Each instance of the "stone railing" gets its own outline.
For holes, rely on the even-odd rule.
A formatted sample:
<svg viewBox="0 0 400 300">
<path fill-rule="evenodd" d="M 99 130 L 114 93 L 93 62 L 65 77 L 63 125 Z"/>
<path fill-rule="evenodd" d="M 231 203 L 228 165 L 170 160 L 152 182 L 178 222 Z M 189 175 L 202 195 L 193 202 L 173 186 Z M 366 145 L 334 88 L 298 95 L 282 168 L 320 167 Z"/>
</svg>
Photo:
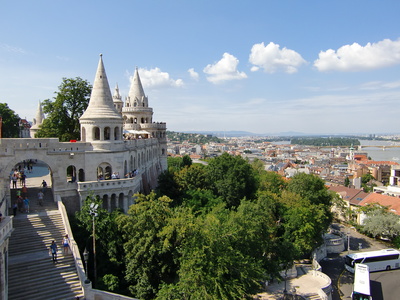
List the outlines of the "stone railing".
<svg viewBox="0 0 400 300">
<path fill-rule="evenodd" d="M 325 274 L 321 272 L 316 270 L 312 270 L 312 276 L 321 278 L 322 280 L 326 282 L 327 283 L 323 286 L 317 289 L 317 292 L 319 296 L 320 296 L 322 300 L 328 300 L 332 299 L 331 292 L 332 294 L 332 288 L 331 284 L 332 284 L 330 277 Z"/>
<path fill-rule="evenodd" d="M 11 216 L 5 216 L 7 217 L 3 217 L 0 223 L 0 245 L 2 245 L 5 241 L 8 237 L 9 238 L 13 230 L 13 217 Z"/>
<path fill-rule="evenodd" d="M 137 299 L 126 296 L 100 290 L 94 289 L 93 290 L 91 282 L 87 280 L 84 266 L 84 262 L 81 257 L 79 249 L 74 239 L 65 207 L 61 200 L 60 196 L 56 194 L 56 201 L 58 204 L 58 208 L 61 214 L 65 230 L 68 235 L 70 239 L 70 248 L 72 253 L 74 257 L 76 269 L 85 295 L 85 299 L 108 300 L 137 300 Z"/>
<path fill-rule="evenodd" d="M 90 144 L 82 142 L 59 142 L 59 139 L 55 138 L 32 139 L 30 138 L 13 138 L 15 139 L 8 138 L 0 139 L 0 154 L 7 155 L 7 154 L 11 155 L 17 150 L 24 150 L 29 149 L 36 150 L 46 150 L 49 152 L 65 152 L 67 151 L 72 152 L 76 152 L 90 150 Z"/>
<path fill-rule="evenodd" d="M 135 184 L 137 180 L 137 176 L 132 178 L 113 179 L 109 180 L 89 181 L 79 182 L 77 183 L 79 192 L 86 192 L 95 190 L 97 191 L 113 189 L 120 189 L 132 187 Z"/>
</svg>

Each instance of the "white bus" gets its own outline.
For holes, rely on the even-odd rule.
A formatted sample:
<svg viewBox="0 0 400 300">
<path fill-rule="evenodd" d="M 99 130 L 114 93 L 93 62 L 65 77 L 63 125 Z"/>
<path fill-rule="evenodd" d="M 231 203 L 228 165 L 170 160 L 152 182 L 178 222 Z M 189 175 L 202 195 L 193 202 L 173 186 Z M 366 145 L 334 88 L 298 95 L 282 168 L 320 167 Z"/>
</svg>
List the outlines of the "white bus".
<svg viewBox="0 0 400 300">
<path fill-rule="evenodd" d="M 360 263 L 368 265 L 370 272 L 378 271 L 395 269 L 400 268 L 400 251 L 393 249 L 385 249 L 383 250 L 374 251 L 366 252 L 361 252 L 353 253 L 346 255 L 345 260 L 345 268 L 350 272 L 354 273 L 354 265 Z"/>
<path fill-rule="evenodd" d="M 370 293 L 370 282 L 369 269 L 367 265 L 358 263 L 355 266 L 354 284 L 353 289 L 352 296 L 352 300 L 372 300 Z"/>
</svg>

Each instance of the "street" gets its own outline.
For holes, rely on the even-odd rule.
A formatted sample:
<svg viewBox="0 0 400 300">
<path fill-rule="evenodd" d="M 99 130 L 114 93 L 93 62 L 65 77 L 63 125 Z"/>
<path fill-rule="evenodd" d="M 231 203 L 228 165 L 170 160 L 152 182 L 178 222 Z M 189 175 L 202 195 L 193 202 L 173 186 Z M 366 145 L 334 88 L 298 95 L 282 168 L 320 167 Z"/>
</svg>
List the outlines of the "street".
<svg viewBox="0 0 400 300">
<path fill-rule="evenodd" d="M 351 292 L 352 292 L 354 276 L 344 269 L 344 257 L 348 252 L 347 250 L 339 254 L 329 254 L 327 258 L 321 261 L 322 271 L 329 276 L 332 280 L 333 291 L 332 296 L 332 300 L 351 299 Z M 376 272 L 370 274 L 371 286 L 371 293 L 373 300 L 395 300 L 400 299 L 400 282 L 399 277 L 400 273 L 400 269 L 396 270 Z M 372 239 L 359 233 L 353 229 L 350 230 L 342 226 L 341 231 L 347 234 L 350 231 L 350 252 L 369 251 L 389 248 L 391 247 L 383 242 Z"/>
</svg>

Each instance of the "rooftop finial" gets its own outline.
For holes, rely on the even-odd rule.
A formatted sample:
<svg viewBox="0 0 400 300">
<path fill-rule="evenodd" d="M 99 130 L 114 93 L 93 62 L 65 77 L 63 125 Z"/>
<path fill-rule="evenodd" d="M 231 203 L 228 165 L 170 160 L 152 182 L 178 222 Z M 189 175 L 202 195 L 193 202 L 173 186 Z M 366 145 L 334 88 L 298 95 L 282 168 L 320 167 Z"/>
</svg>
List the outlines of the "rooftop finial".
<svg viewBox="0 0 400 300">
<path fill-rule="evenodd" d="M 100 53 L 100 57 L 102 57 L 102 53 Z"/>
</svg>

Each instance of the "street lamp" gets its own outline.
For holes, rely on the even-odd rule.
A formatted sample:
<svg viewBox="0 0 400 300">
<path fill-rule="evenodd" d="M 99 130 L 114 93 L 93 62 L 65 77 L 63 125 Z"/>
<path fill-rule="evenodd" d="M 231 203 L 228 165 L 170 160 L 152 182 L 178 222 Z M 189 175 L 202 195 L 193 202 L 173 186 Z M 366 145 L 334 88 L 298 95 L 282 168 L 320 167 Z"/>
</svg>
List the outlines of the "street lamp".
<svg viewBox="0 0 400 300">
<path fill-rule="evenodd" d="M 85 249 L 83 253 L 85 265 L 86 266 L 85 270 L 86 278 L 84 282 L 85 284 L 89 284 L 90 282 L 90 280 L 88 278 L 88 268 L 87 263 L 88 265 L 88 259 L 89 253 L 85 247 Z"/>
<path fill-rule="evenodd" d="M 92 217 L 93 237 L 93 253 L 94 271 L 94 275 L 93 279 L 94 287 L 96 284 L 97 273 L 96 260 L 96 254 L 95 235 L 95 217 L 99 216 L 98 215 L 97 213 L 98 205 L 99 204 L 91 203 L 90 206 L 89 212 Z"/>
</svg>

